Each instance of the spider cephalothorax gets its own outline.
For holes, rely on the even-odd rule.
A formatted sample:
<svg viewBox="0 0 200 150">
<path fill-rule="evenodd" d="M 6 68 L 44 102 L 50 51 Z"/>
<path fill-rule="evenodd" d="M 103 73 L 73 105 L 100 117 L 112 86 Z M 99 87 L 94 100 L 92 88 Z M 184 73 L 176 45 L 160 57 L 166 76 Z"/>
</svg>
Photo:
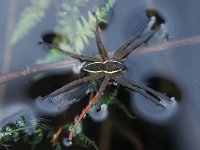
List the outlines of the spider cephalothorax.
<svg viewBox="0 0 200 150">
<path fill-rule="evenodd" d="M 120 62 L 115 60 L 107 60 L 103 62 L 95 62 L 89 63 L 84 66 L 83 67 L 83 71 L 90 73 L 97 73 L 112 74 L 123 72 L 125 69 L 126 71 L 126 68 L 123 63 Z"/>
</svg>

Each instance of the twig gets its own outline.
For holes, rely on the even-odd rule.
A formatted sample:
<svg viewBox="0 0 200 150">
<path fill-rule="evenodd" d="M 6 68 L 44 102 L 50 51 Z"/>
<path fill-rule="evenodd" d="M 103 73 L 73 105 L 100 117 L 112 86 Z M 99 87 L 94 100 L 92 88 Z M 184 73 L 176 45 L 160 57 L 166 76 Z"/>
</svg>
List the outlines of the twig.
<svg viewBox="0 0 200 150">
<path fill-rule="evenodd" d="M 15 79 L 21 77 L 29 75 L 33 73 L 36 73 L 44 71 L 59 69 L 71 67 L 74 61 L 62 61 L 58 62 L 49 64 L 46 64 L 37 66 L 29 67 L 25 67 L 27 68 L 21 71 L 9 73 L 2 76 L 0 76 L 0 84 L 1 84 L 7 81 Z"/>
<path fill-rule="evenodd" d="M 75 61 L 72 60 L 68 61 L 62 61 L 49 64 L 41 65 L 40 66 L 26 67 L 26 69 L 18 72 L 14 72 L 10 73 L 0 76 L 0 84 L 1 84 L 7 81 L 15 79 L 21 77 L 26 76 L 30 74 L 44 71 L 60 69 L 67 68 L 72 66 L 74 62 Z M 200 36 L 196 36 L 198 37 L 193 37 L 185 39 L 174 41 L 169 42 L 162 44 L 151 46 L 143 48 L 139 48 L 135 51 L 139 54 L 141 54 L 153 52 L 164 50 L 177 47 L 186 46 L 194 44 L 199 44 L 200 42 Z M 112 55 L 114 53 L 112 52 L 108 55 Z"/>
<path fill-rule="evenodd" d="M 69 141 L 72 141 L 72 139 L 77 127 L 86 113 L 87 113 L 88 110 L 96 100 L 99 95 L 99 93 L 97 92 L 93 99 L 92 99 L 86 107 L 86 109 L 85 107 L 75 123 L 70 132 L 68 138 Z"/>
<path fill-rule="evenodd" d="M 186 46 L 196 44 L 200 44 L 200 36 L 195 36 L 197 37 L 193 37 L 180 40 L 167 42 L 167 43 L 151 46 L 143 48 L 139 48 L 137 49 L 138 53 L 142 53 L 140 54 L 146 53 L 158 51 L 160 51 L 172 48 Z"/>
</svg>

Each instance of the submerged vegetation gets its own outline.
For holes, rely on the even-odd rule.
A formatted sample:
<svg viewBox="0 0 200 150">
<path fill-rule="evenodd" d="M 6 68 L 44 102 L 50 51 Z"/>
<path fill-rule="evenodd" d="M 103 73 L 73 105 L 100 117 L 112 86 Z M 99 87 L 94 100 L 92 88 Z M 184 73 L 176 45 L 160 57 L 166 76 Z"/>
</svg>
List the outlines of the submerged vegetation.
<svg viewBox="0 0 200 150">
<path fill-rule="evenodd" d="M 10 143 L 19 141 L 20 140 L 31 145 L 32 147 L 32 149 L 34 149 L 36 145 L 40 143 L 42 140 L 44 131 L 52 132 L 51 128 L 47 125 L 47 121 L 46 119 L 38 118 L 37 120 L 35 119 L 28 118 L 26 114 L 19 114 L 18 118 L 17 119 L 6 124 L 2 126 L 0 126 L 0 148 L 2 148 L 9 149 Z M 8 117 L 7 119 L 9 119 Z"/>
<path fill-rule="evenodd" d="M 113 93 L 108 97 L 102 98 L 100 102 L 102 103 L 100 104 L 112 105 L 116 105 L 119 109 L 120 110 L 126 114 L 130 119 L 134 119 L 135 117 L 129 112 L 124 104 L 120 101 L 119 101 L 117 97 L 118 91 L 116 88 Z"/>
<path fill-rule="evenodd" d="M 30 149 L 33 150 L 37 148 L 35 147 L 43 141 L 46 137 L 45 135 L 47 135 L 49 141 L 52 141 L 52 140 L 54 133 L 53 127 L 49 126 L 50 121 L 46 120 L 47 119 L 41 118 L 33 119 L 27 118 L 26 114 L 19 114 L 18 118 L 16 120 L 4 125 L 0 127 L 0 149 L 6 149 L 8 150 L 10 146 L 11 148 L 13 142 L 17 142 L 21 140 L 25 143 L 29 144 L 32 148 Z M 94 147 L 94 149 L 98 150 L 98 148 L 94 141 L 93 141 L 87 137 L 84 133 L 80 131 L 77 135 L 75 143 L 82 146 L 87 147 Z M 57 150 L 62 150 L 62 143 L 57 140 L 57 139 L 53 142 L 52 142 L 52 146 Z M 62 127 L 64 129 L 65 132 L 68 128 L 70 124 L 67 124 Z"/>
<path fill-rule="evenodd" d="M 4 148 L 5 149 L 9 149 L 10 146 L 12 146 L 12 142 L 17 142 L 21 140 L 25 143 L 30 144 L 32 148 L 31 149 L 33 150 L 37 148 L 37 145 L 41 144 L 42 140 L 47 140 L 51 143 L 55 150 L 62 150 L 63 145 L 65 146 L 69 146 L 72 144 L 67 143 L 67 138 L 65 138 L 70 129 L 73 124 L 73 122 L 68 123 L 60 127 L 54 127 L 49 125 L 51 122 L 48 120 L 43 118 L 39 118 L 35 119 L 28 118 L 26 114 L 18 114 L 18 118 L 13 121 L 0 127 L 0 147 Z M 79 145 L 85 147 L 90 147 L 96 150 L 98 150 L 99 149 L 95 141 L 86 136 L 83 130 L 82 129 L 82 124 L 83 126 L 82 122 L 77 128 L 74 139 L 73 144 Z M 106 105 L 109 106 L 112 104 L 116 104 L 119 108 L 120 110 L 124 111 L 127 116 L 131 118 L 133 118 L 133 117 L 128 111 L 124 104 L 117 100 L 117 97 L 118 89 L 114 90 L 112 94 L 106 98 L 102 98 L 100 101 L 102 105 Z M 91 111 L 86 112 L 90 118 L 93 119 L 93 117 L 91 114 Z M 63 133 L 64 137 L 60 136 L 61 132 Z M 90 109 L 94 109 L 94 104 Z M 59 128 L 57 132 L 55 128 Z M 63 139 L 60 138 L 62 137 Z"/>
</svg>

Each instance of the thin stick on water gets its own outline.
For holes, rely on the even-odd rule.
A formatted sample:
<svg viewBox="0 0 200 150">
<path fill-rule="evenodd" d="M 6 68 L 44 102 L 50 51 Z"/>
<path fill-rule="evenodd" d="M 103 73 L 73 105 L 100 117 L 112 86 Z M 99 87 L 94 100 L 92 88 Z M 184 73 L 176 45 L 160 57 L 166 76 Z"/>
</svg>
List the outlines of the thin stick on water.
<svg viewBox="0 0 200 150">
<path fill-rule="evenodd" d="M 10 73 L 0 76 L 0 84 L 4 83 L 6 82 L 17 78 L 26 76 L 31 74 L 40 72 L 44 71 L 53 70 L 67 68 L 72 66 L 74 62 L 73 60 L 69 61 L 62 61 L 54 63 L 49 64 L 45 64 L 31 67 L 26 67 L 26 69 L 23 69 L 25 70 Z"/>
<path fill-rule="evenodd" d="M 177 41 L 172 41 L 161 44 L 157 44 L 150 46 L 142 48 L 138 48 L 137 50 L 138 54 L 139 52 L 140 54 L 153 52 L 160 51 L 173 48 L 178 47 L 186 46 L 196 44 L 200 44 L 200 36 L 195 36 L 197 37 L 192 37 L 184 39 L 176 40 Z"/>
<path fill-rule="evenodd" d="M 39 65 L 41 66 L 25 67 L 27 68 L 21 71 L 8 73 L 1 76 L 0 77 L 0 84 L 1 84 L 14 79 L 32 74 L 33 73 L 41 72 L 43 71 L 60 69 L 67 68 L 72 66 L 74 62 L 73 60 L 68 61 L 66 60 L 67 61 L 62 61 L 49 64 Z M 157 44 L 155 45 L 142 48 L 138 48 L 135 52 L 138 54 L 148 53 L 158 51 L 169 49 L 177 47 L 185 46 L 189 45 L 198 44 L 200 43 L 200 36 L 195 36 L 197 37 L 193 37 L 179 40 L 175 41 L 171 41 L 163 44 Z M 110 55 L 113 54 L 112 52 L 108 54 Z"/>
<path fill-rule="evenodd" d="M 70 141 L 72 141 L 74 133 L 75 133 L 77 127 L 81 121 L 83 117 L 87 112 L 88 110 L 96 100 L 99 95 L 98 91 L 96 94 L 86 107 L 85 107 L 80 115 L 72 128 L 69 134 L 68 139 Z"/>
</svg>

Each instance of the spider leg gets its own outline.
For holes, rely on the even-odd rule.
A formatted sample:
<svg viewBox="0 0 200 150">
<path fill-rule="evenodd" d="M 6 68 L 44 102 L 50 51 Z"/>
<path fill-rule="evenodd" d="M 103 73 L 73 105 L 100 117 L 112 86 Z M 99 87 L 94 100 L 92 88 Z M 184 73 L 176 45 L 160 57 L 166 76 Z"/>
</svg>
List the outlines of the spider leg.
<svg viewBox="0 0 200 150">
<path fill-rule="evenodd" d="M 159 30 L 160 26 L 159 26 L 155 29 L 142 40 L 136 43 L 136 44 L 129 48 L 124 50 L 120 51 L 120 53 L 118 53 L 118 60 L 122 60 L 122 59 L 127 57 L 130 53 L 133 53 L 131 52 L 140 46 L 144 43 L 146 42 Z"/>
<path fill-rule="evenodd" d="M 53 48 L 60 50 L 63 54 L 79 60 L 82 61 L 93 62 L 97 62 L 101 61 L 99 58 L 95 57 L 86 56 L 78 54 L 75 54 L 68 51 L 62 49 L 52 44 L 45 41 L 43 41 L 39 42 L 47 45 Z"/>
<path fill-rule="evenodd" d="M 68 108 L 68 106 L 79 100 L 85 96 L 88 90 L 90 90 L 92 87 L 93 89 L 92 82 L 98 79 L 103 77 L 103 75 L 96 75 L 94 76 L 88 76 L 74 81 L 68 84 L 53 92 L 47 96 L 43 97 L 40 101 L 40 104 L 48 104 L 46 103 L 53 105 L 54 108 L 59 111 L 63 111 L 64 109 Z"/>
<path fill-rule="evenodd" d="M 98 100 L 103 93 L 103 92 L 108 84 L 109 82 L 109 78 L 105 77 L 105 78 L 99 89 L 99 90 L 96 94 L 95 96 L 83 110 L 82 112 L 75 123 L 70 132 L 68 138 L 69 141 L 72 141 L 73 136 L 78 125 L 81 121 L 83 117 L 94 103 L 94 102 Z"/>
<path fill-rule="evenodd" d="M 150 93 L 156 97 L 161 100 L 163 99 L 167 99 L 170 100 L 169 97 L 166 96 L 162 94 L 161 93 L 154 90 L 148 87 L 143 85 L 143 84 L 138 83 L 132 80 L 126 78 L 129 83 L 137 87 L 146 91 Z"/>
<path fill-rule="evenodd" d="M 96 20 L 96 29 L 95 33 L 96 41 L 98 47 L 99 53 L 103 61 L 110 59 L 109 58 L 106 50 L 101 39 L 99 34 L 98 19 L 96 13 L 94 13 Z"/>
<path fill-rule="evenodd" d="M 166 106 L 167 108 L 167 105 L 165 101 L 166 100 L 171 100 L 168 97 L 150 88 L 143 85 L 137 83 L 131 80 L 130 80 L 124 76 L 119 76 L 121 77 L 113 77 L 113 81 L 114 80 L 123 86 L 128 88 L 139 93 L 147 98 L 158 105 L 159 105 L 165 108 Z"/>
<path fill-rule="evenodd" d="M 119 48 L 117 50 L 114 54 L 113 57 L 115 60 L 119 60 L 120 55 L 122 52 L 123 51 L 133 42 L 139 37 L 140 37 L 143 31 L 145 30 L 149 23 L 149 21 L 143 25 L 136 33 L 136 34 L 125 43 Z"/>
</svg>

